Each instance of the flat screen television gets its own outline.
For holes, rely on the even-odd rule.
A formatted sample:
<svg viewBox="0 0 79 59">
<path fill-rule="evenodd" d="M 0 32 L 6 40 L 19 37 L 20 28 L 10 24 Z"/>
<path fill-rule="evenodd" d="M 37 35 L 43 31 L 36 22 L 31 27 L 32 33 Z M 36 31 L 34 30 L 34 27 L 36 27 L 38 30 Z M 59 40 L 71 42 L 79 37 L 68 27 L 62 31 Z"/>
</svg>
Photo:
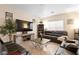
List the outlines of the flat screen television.
<svg viewBox="0 0 79 59">
<path fill-rule="evenodd" d="M 31 22 L 22 20 L 16 19 L 16 31 L 32 31 L 33 27 L 33 23 Z"/>
</svg>

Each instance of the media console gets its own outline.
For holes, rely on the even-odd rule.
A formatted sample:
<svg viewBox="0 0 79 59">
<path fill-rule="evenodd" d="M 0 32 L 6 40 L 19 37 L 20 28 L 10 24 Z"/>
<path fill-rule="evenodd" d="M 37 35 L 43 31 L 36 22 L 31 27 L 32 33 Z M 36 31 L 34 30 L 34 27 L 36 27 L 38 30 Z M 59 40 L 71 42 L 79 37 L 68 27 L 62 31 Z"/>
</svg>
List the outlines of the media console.
<svg viewBox="0 0 79 59">
<path fill-rule="evenodd" d="M 34 33 L 28 33 L 26 34 L 14 34 L 14 40 L 13 41 L 18 44 L 22 43 L 24 41 L 29 40 L 33 40 L 34 38 Z"/>
<path fill-rule="evenodd" d="M 32 31 L 33 27 L 33 23 L 29 21 L 22 20 L 16 19 L 16 31 L 19 32 Z"/>
</svg>

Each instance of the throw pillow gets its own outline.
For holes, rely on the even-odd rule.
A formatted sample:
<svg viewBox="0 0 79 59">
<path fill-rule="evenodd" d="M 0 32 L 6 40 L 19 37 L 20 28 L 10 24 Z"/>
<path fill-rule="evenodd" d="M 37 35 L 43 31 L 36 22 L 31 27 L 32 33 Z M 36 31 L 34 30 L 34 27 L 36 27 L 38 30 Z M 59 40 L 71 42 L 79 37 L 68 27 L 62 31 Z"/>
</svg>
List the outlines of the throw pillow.
<svg viewBox="0 0 79 59">
<path fill-rule="evenodd" d="M 4 35 L 0 35 L 1 40 L 5 43 L 5 42 L 9 42 L 9 36 L 8 35 L 2 36 Z"/>
</svg>

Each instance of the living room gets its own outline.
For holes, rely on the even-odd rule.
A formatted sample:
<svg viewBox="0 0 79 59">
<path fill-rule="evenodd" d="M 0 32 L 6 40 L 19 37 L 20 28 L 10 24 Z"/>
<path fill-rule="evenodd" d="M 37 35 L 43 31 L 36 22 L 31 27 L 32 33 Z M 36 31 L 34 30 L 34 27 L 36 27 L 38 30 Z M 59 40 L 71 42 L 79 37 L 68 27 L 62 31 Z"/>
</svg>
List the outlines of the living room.
<svg viewBox="0 0 79 59">
<path fill-rule="evenodd" d="M 7 52 L 2 50 L 5 50 L 1 48 L 0 49 L 1 55 L 8 55 L 6 54 L 11 55 L 75 55 L 79 54 L 78 43 L 78 38 L 79 40 L 78 34 L 79 36 L 79 29 L 78 31 L 79 25 L 78 23 L 79 19 L 78 21 L 79 15 L 79 10 L 78 12 L 79 6 L 78 4 L 1 4 L 0 6 L 0 35 L 0 39 L 3 44 L 1 44 L 1 46 L 3 45 L 7 47 L 8 48 L 4 48 L 8 51 Z M 19 49 L 21 48 L 22 52 L 19 52 L 18 49 Z M 21 46 L 17 48 L 12 48 L 16 46 Z M 65 45 L 65 42 L 66 44 L 68 41 L 68 44 Z M 12 50 L 14 52 L 11 52 Z M 4 30 L 1 30 L 2 29 L 4 29 Z M 66 41 L 64 40 L 67 40 L 67 42 Z M 11 45 L 6 45 L 9 44 Z M 5 29 L 7 29 L 6 31 Z M 9 51 L 10 49 L 11 51 Z M 6 35 L 3 35 L 4 34 Z"/>
</svg>

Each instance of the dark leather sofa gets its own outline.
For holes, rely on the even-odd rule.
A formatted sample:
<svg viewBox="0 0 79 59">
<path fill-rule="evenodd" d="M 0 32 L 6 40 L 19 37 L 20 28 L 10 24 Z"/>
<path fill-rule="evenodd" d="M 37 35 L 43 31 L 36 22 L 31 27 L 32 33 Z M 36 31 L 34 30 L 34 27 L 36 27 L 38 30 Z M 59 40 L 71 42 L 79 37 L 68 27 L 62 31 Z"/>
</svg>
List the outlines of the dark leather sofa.
<svg viewBox="0 0 79 59">
<path fill-rule="evenodd" d="M 43 38 L 50 39 L 51 42 L 55 42 L 61 44 L 63 42 L 61 41 L 56 39 L 59 37 L 63 36 L 67 36 L 67 32 L 65 31 L 45 31 L 43 35 Z"/>
<path fill-rule="evenodd" d="M 65 55 L 79 55 L 79 48 L 78 47 L 79 43 L 77 44 L 75 43 L 79 41 L 75 41 L 71 40 L 73 41 L 69 40 L 66 40 L 64 44 L 62 41 L 62 43 L 56 52 L 55 55 L 62 55 L 60 54 Z M 68 43 L 68 44 L 67 45 L 67 43 Z"/>
<path fill-rule="evenodd" d="M 77 46 L 73 45 L 69 44 L 71 45 L 69 45 L 66 47 L 64 47 L 60 46 L 56 52 L 55 55 L 79 55 L 79 48 Z"/>
</svg>

